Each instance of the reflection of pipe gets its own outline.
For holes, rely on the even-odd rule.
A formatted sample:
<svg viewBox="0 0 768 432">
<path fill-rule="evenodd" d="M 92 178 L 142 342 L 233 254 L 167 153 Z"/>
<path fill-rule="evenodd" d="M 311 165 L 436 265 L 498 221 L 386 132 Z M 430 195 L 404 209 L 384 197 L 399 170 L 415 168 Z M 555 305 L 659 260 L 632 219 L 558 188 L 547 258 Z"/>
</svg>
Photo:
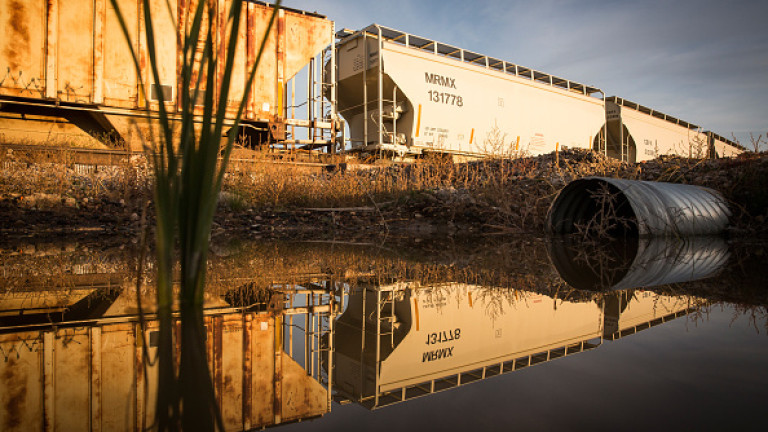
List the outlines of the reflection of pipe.
<svg viewBox="0 0 768 432">
<path fill-rule="evenodd" d="M 578 289 L 596 290 L 611 289 L 616 290 L 663 285 L 684 282 L 707 278 L 715 275 L 724 267 L 730 255 L 727 244 L 721 238 L 707 238 L 695 237 L 686 239 L 648 238 L 620 242 L 616 241 L 598 244 L 583 244 L 561 241 L 552 241 L 549 246 L 549 256 L 560 275 L 568 284 Z"/>
<path fill-rule="evenodd" d="M 595 216 L 600 217 L 600 210 L 610 206 L 613 210 L 605 217 L 613 217 L 632 226 L 631 230 L 642 236 L 673 235 L 679 236 L 716 234 L 722 232 L 727 225 L 730 212 L 722 196 L 717 192 L 708 188 L 690 185 L 596 177 L 588 177 L 571 182 L 562 190 L 550 208 L 547 219 L 547 229 L 553 233 L 572 233 L 577 230 L 577 225 L 585 225 L 595 221 Z"/>
</svg>

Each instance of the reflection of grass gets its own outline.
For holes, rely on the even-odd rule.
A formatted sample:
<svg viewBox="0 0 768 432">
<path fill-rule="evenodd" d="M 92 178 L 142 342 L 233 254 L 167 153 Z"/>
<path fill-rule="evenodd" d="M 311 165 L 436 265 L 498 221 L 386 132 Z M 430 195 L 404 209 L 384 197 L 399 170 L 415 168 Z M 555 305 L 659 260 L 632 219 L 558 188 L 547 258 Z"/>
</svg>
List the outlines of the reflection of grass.
<svg viewBox="0 0 768 432">
<path fill-rule="evenodd" d="M 284 284 L 331 281 L 346 283 L 352 288 L 411 280 L 418 290 L 444 288 L 463 284 L 477 287 L 472 299 L 480 306 L 492 305 L 488 312 L 501 311 L 508 313 L 515 308 L 524 307 L 531 293 L 542 294 L 560 301 L 580 302 L 600 300 L 615 293 L 580 291 L 565 285 L 549 265 L 544 242 L 520 238 L 512 242 L 487 241 L 481 245 L 437 244 L 421 244 L 416 251 L 405 245 L 390 245 L 386 247 L 316 243 L 279 243 L 249 242 L 237 244 L 215 243 L 208 261 L 206 300 L 219 305 L 229 292 L 233 301 L 243 304 L 267 300 L 269 288 L 277 284 Z M 106 247 L 102 244 L 84 243 L 79 245 L 39 244 L 35 248 L 20 246 L 0 250 L 3 273 L 0 277 L 0 301 L 19 297 L 31 301 L 43 295 L 65 301 L 72 288 L 72 276 L 84 271 L 123 276 L 127 287 L 134 286 L 136 258 L 131 248 Z M 735 316 L 744 316 L 752 326 L 762 332 L 768 322 L 768 294 L 764 289 L 764 276 L 758 270 L 765 266 L 756 254 L 765 252 L 754 244 L 744 248 L 736 245 L 732 256 L 737 265 L 725 268 L 719 277 L 686 283 L 654 287 L 653 292 L 675 297 L 705 299 L 713 308 L 731 304 Z M 142 291 L 143 299 L 155 296 L 154 271 L 145 264 L 144 275 L 147 285 Z M 133 299 L 134 289 L 125 288 L 121 296 Z M 688 316 L 706 319 L 706 309 Z M 31 291 L 28 284 L 34 280 L 38 290 Z M 451 290 L 443 289 L 441 296 L 451 295 Z M 25 254 L 15 252 L 22 249 L 30 249 Z M 148 309 L 154 313 L 154 303 Z"/>
<path fill-rule="evenodd" d="M 228 160 L 236 134 L 228 134 L 223 147 L 221 142 L 226 127 L 236 131 L 247 102 L 246 96 L 240 100 L 233 124 L 226 118 L 229 100 L 230 82 L 233 75 L 243 2 L 233 1 L 223 23 L 207 1 L 199 1 L 188 9 L 188 27 L 177 29 L 181 34 L 180 67 L 178 73 L 181 95 L 178 120 L 171 120 L 163 92 L 157 92 L 157 136 L 150 134 L 149 151 L 154 175 L 155 235 L 159 331 L 158 352 L 157 428 L 161 430 L 223 430 L 223 424 L 217 405 L 206 356 L 203 308 L 210 232 Z M 146 35 L 146 55 L 153 83 L 161 83 L 160 69 L 164 60 L 159 57 L 153 17 L 149 0 L 141 1 L 143 30 Z M 134 48 L 129 28 L 122 14 L 117 0 L 111 0 L 132 55 L 142 95 L 148 95 L 138 55 Z M 253 65 L 247 72 L 243 95 L 249 95 L 267 38 L 279 6 L 279 0 L 274 8 Z M 172 315 L 174 296 L 179 299 L 181 324 L 180 341 L 174 341 Z M 174 263 L 177 258 L 177 243 L 180 268 L 180 291 L 174 294 Z M 175 343 L 181 343 L 180 358 L 175 357 Z"/>
</svg>

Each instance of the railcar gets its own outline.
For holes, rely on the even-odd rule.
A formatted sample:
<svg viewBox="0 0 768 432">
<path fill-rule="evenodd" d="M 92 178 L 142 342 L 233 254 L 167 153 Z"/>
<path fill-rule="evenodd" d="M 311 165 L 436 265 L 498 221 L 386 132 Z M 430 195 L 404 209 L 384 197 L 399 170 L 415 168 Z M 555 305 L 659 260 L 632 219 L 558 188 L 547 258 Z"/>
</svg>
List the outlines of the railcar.
<svg viewBox="0 0 768 432">
<path fill-rule="evenodd" d="M 146 131 L 140 126 L 146 111 L 157 111 L 161 92 L 171 113 L 178 114 L 183 90 L 180 76 L 182 32 L 190 25 L 192 11 L 198 0 L 152 1 L 150 6 L 157 37 L 160 82 L 154 82 L 148 62 L 147 46 L 140 0 L 119 0 L 118 4 L 131 31 L 130 42 L 140 57 L 140 71 L 136 71 L 115 11 L 109 0 L 0 0 L 0 132 L 10 138 L 37 141 L 57 136 L 83 135 L 82 130 L 95 137 L 114 135 L 136 147 L 140 145 Z M 241 132 L 253 139 L 286 145 L 333 146 L 338 126 L 334 118 L 333 100 L 322 100 L 322 89 L 333 87 L 317 71 L 325 58 L 332 62 L 332 53 L 324 51 L 333 41 L 334 23 L 320 14 L 282 8 L 270 33 L 264 36 L 274 6 L 262 2 L 245 1 L 227 112 L 233 118 L 242 97 L 248 99 Z M 217 52 L 224 47 L 225 25 L 230 2 L 223 0 L 208 0 L 214 17 L 211 23 Z M 266 37 L 266 44 L 252 90 L 244 95 L 247 70 L 254 64 L 261 40 Z M 303 68 L 308 82 L 301 92 L 307 94 L 304 102 L 296 100 L 296 75 Z M 147 85 L 148 98 L 140 92 L 139 76 Z M 296 105 L 306 106 L 307 114 L 296 117 Z M 215 81 L 215 88 L 204 90 L 217 92 L 221 84 L 221 71 Z M 304 128 L 307 132 L 297 133 L 295 128 Z"/>
<path fill-rule="evenodd" d="M 612 96 L 605 99 L 607 141 L 606 147 L 601 148 L 608 156 L 634 163 L 653 159 L 661 155 L 679 155 L 693 158 L 716 157 L 732 157 L 744 152 L 741 146 L 710 131 L 704 131 L 701 127 L 653 109 L 619 97 Z"/>
<path fill-rule="evenodd" d="M 601 139 L 604 120 L 603 93 L 599 88 L 565 79 L 457 47 L 374 24 L 360 31 L 343 33 L 337 45 L 339 97 L 338 104 L 339 113 L 347 119 L 350 128 L 351 148 L 363 151 L 383 151 L 402 154 L 419 155 L 431 152 L 450 154 L 457 158 L 472 158 L 503 155 L 548 153 L 560 146 L 592 148 L 595 141 Z"/>
<path fill-rule="evenodd" d="M 423 286 L 415 282 L 398 282 L 394 284 L 361 287 L 350 294 L 348 307 L 336 323 L 334 389 L 342 397 L 373 409 L 442 391 L 598 347 L 606 336 L 616 339 L 628 330 L 634 332 L 687 313 L 699 304 L 697 299 L 661 295 L 650 292 L 640 292 L 635 295 L 627 291 L 602 295 L 583 301 L 558 299 L 531 291 L 506 289 L 459 283 L 449 283 Z"/>
<path fill-rule="evenodd" d="M 267 39 L 256 81 L 249 94 L 244 94 L 245 73 L 253 63 L 273 8 L 269 4 L 251 0 L 245 1 L 228 112 L 232 116 L 240 100 L 248 99 L 243 124 L 237 132 L 253 145 L 267 143 L 279 148 L 342 149 L 391 156 L 419 157 L 431 153 L 449 155 L 456 160 L 503 156 L 536 155 L 567 147 L 592 149 L 629 162 L 640 162 L 666 153 L 698 157 L 733 157 L 745 150 L 736 143 L 684 121 L 618 97 L 606 97 L 601 89 L 506 61 L 375 24 L 355 32 L 345 30 L 335 33 L 334 22 L 321 15 L 293 9 L 282 9 Z M 139 150 L 147 136 L 146 111 L 156 111 L 161 93 L 173 114 L 177 114 L 184 89 L 179 78 L 181 34 L 189 24 L 189 12 L 198 0 L 179 0 L 150 2 L 158 38 L 160 82 L 153 82 L 147 62 L 146 36 L 143 32 L 140 0 L 118 0 L 132 33 L 130 42 L 143 60 L 137 73 L 110 0 L 0 0 L 0 134 L 8 140 L 40 142 L 62 137 L 114 137 Z M 213 13 L 217 50 L 222 49 L 227 0 L 208 0 Z M 147 84 L 148 97 L 140 93 L 139 76 Z M 349 141 L 342 118 L 348 122 Z M 218 75 L 213 92 L 221 85 Z M 296 83 L 306 79 L 297 92 Z"/>
<path fill-rule="evenodd" d="M 337 35 L 338 111 L 349 123 L 351 149 L 355 151 L 417 157 L 429 153 L 439 153 L 459 159 L 543 154 L 565 147 L 592 149 L 628 162 L 641 162 L 667 153 L 691 157 L 734 156 L 744 150 L 739 145 L 695 125 L 618 97 L 606 97 L 600 88 L 580 83 L 423 37 L 374 24 L 358 31 L 341 30 Z"/>
</svg>

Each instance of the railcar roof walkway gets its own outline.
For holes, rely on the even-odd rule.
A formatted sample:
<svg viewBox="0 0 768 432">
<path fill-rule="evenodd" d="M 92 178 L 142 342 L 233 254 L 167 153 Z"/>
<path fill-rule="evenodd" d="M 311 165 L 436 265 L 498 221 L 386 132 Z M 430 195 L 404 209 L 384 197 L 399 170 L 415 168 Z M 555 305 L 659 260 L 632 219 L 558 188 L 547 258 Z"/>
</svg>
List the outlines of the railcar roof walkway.
<svg viewBox="0 0 768 432">
<path fill-rule="evenodd" d="M 344 29 L 335 34 L 342 42 L 356 38 L 364 34 L 370 37 L 377 37 L 381 35 L 382 40 L 394 43 L 436 55 L 450 58 L 477 66 L 522 78 L 561 89 L 597 98 L 602 100 L 605 94 L 599 88 L 559 77 L 503 60 L 467 50 L 448 44 L 375 24 L 372 24 L 362 30 L 356 31 Z"/>
</svg>

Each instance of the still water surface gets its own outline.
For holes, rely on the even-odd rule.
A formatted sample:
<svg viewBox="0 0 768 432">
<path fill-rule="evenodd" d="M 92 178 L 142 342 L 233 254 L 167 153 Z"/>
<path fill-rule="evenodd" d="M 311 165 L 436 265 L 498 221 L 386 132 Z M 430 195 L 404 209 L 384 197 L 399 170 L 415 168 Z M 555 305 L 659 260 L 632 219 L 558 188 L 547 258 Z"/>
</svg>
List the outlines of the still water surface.
<svg viewBox="0 0 768 432">
<path fill-rule="evenodd" d="M 220 241 L 213 244 L 206 306 L 208 357 L 225 425 L 235 431 L 277 426 L 283 430 L 671 430 L 763 430 L 768 392 L 768 286 L 764 271 L 767 263 L 764 245 L 729 245 L 719 239 L 591 244 L 523 238 L 509 241 L 456 242 L 396 242 L 373 245 L 326 242 L 281 243 Z M 139 430 L 152 424 L 155 369 L 141 362 L 143 341 L 151 357 L 156 353 L 151 261 L 139 266 L 137 249 L 118 242 L 59 242 L 4 245 L 1 252 L 0 305 L 0 430 Z M 142 330 L 137 318 L 139 298 L 149 320 Z M 141 267 L 146 285 L 136 288 L 137 269 Z"/>
</svg>

